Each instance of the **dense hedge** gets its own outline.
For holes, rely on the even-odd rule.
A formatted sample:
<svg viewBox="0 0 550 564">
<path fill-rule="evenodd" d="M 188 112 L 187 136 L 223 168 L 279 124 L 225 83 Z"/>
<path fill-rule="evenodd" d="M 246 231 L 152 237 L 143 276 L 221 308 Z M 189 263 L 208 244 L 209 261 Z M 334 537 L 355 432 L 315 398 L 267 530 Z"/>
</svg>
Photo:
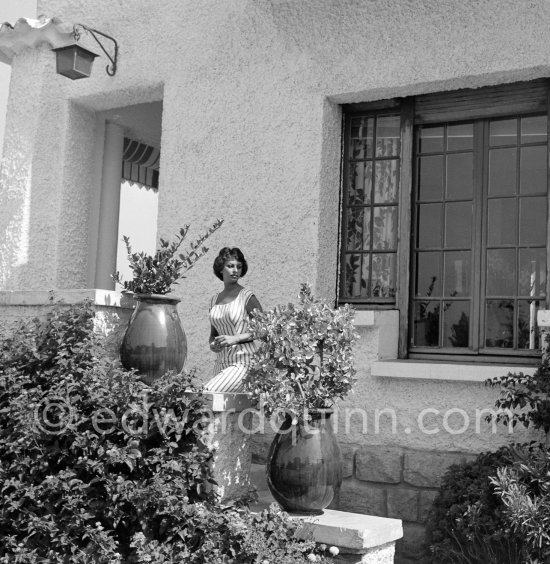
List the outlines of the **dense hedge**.
<svg viewBox="0 0 550 564">
<path fill-rule="evenodd" d="M 451 466 L 444 476 L 439 494 L 435 500 L 428 522 L 428 540 L 431 552 L 428 558 L 435 564 L 459 563 L 470 564 L 517 564 L 522 562 L 523 545 L 521 537 L 513 534 L 510 526 L 504 514 L 505 507 L 489 478 L 496 474 L 498 468 L 512 464 L 513 454 L 508 448 L 502 448 L 494 453 L 482 453 L 473 461 L 463 464 Z"/>
<path fill-rule="evenodd" d="M 210 562 L 265 562 L 292 563 L 321 560 L 312 543 L 293 540 L 294 525 L 273 508 L 261 515 L 251 514 L 245 507 L 246 500 L 222 508 L 212 492 L 209 462 L 212 456 L 203 439 L 207 413 L 202 396 L 189 375 L 167 375 L 148 388 L 131 373 L 121 369 L 118 362 L 106 359 L 101 338 L 93 332 L 93 309 L 87 304 L 80 307 L 55 307 L 45 322 L 22 323 L 0 341 L 0 563 L 23 563 Z"/>
</svg>

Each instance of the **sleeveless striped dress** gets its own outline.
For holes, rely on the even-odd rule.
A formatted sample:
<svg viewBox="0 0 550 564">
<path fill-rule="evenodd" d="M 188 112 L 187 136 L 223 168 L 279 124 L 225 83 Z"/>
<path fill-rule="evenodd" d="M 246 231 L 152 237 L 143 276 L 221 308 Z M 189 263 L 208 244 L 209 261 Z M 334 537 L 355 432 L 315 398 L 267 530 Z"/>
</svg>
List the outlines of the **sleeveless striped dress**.
<svg viewBox="0 0 550 564">
<path fill-rule="evenodd" d="M 233 393 L 244 392 L 243 379 L 249 370 L 255 349 L 253 341 L 221 348 L 217 355 L 214 371 L 215 376 L 205 384 L 204 391 L 219 392 L 229 392 Z M 216 304 L 218 293 L 211 299 L 209 315 L 211 324 L 217 331 L 219 335 L 234 335 L 248 332 L 248 314 L 246 310 L 246 304 L 254 292 L 243 288 L 234 300 L 226 304 Z"/>
</svg>

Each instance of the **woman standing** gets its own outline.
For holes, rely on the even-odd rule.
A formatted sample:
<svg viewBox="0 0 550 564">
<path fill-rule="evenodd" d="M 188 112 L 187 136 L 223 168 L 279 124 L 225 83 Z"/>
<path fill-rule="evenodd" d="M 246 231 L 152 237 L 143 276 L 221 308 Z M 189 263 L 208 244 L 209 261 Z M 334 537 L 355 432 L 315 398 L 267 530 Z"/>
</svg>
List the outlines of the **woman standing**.
<svg viewBox="0 0 550 564">
<path fill-rule="evenodd" d="M 239 284 L 239 280 L 246 274 L 248 267 L 246 260 L 242 252 L 237 248 L 223 247 L 214 261 L 213 269 L 215 274 L 224 284 L 224 289 L 211 298 L 209 312 L 211 327 L 209 342 L 211 350 L 217 354 L 215 369 L 215 375 L 205 386 L 205 391 L 218 392 L 244 392 L 243 380 L 249 369 L 252 361 L 252 357 L 255 350 L 252 335 L 248 330 L 248 319 L 254 309 L 262 310 L 260 303 L 251 291 L 246 289 Z"/>
</svg>

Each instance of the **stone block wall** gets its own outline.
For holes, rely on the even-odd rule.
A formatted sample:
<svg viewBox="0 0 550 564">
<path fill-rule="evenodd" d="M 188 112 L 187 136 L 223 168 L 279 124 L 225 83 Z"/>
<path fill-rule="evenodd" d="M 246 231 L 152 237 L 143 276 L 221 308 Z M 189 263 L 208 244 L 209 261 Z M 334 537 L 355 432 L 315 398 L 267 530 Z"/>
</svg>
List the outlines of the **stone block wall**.
<svg viewBox="0 0 550 564">
<path fill-rule="evenodd" d="M 467 462 L 476 456 L 470 453 L 431 451 L 380 445 L 371 445 L 356 447 L 346 445 L 342 448 L 344 460 L 343 474 L 344 478 L 339 497 L 332 506 L 342 511 L 354 511 L 383 517 L 398 518 L 403 520 L 404 538 L 398 542 L 396 550 L 403 562 L 412 561 L 420 561 L 425 535 L 426 521 L 444 474 L 451 465 Z"/>
</svg>

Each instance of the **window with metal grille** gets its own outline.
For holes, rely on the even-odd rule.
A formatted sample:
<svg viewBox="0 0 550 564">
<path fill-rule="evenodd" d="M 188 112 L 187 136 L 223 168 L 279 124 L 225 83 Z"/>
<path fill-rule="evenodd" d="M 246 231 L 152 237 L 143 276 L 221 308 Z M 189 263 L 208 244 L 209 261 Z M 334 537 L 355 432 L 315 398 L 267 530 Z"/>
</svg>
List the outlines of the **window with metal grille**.
<svg viewBox="0 0 550 564">
<path fill-rule="evenodd" d="M 347 132 L 349 143 L 347 151 L 346 184 L 344 210 L 344 227 L 342 251 L 342 278 L 341 295 L 344 300 L 354 302 L 367 300 L 382 303 L 391 303 L 395 301 L 397 278 L 396 273 L 397 255 L 400 146 L 401 140 L 399 115 L 374 114 L 350 117 Z"/>
<path fill-rule="evenodd" d="M 423 96 L 345 107 L 345 127 L 342 226 L 339 300 L 368 308 L 397 308 L 400 312 L 400 356 L 422 358 L 474 358 L 491 361 L 498 355 L 519 360 L 540 354 L 540 336 L 536 325 L 537 309 L 546 307 L 548 250 L 548 81 L 536 81 Z"/>
</svg>

